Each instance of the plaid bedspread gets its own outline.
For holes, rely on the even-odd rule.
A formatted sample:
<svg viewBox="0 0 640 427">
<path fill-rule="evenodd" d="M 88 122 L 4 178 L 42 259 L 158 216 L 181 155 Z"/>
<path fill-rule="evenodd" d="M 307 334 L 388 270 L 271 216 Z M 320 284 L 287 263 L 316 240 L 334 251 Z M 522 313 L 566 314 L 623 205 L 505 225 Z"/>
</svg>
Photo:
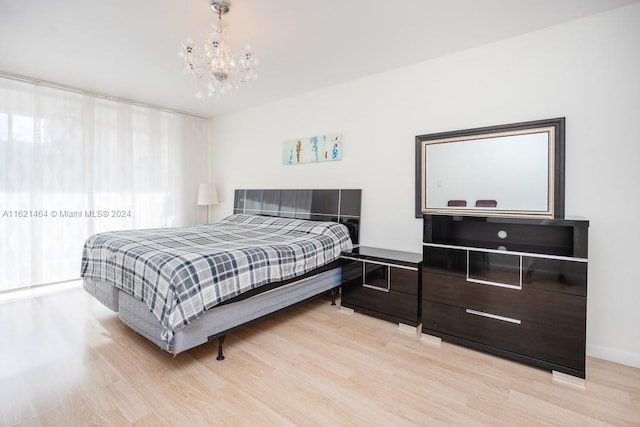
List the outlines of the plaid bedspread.
<svg viewBox="0 0 640 427">
<path fill-rule="evenodd" d="M 190 227 L 119 231 L 100 233 L 87 238 L 83 250 L 81 277 L 103 280 L 145 302 L 162 326 L 162 338 L 171 352 L 174 333 L 203 315 L 206 310 L 242 293 L 268 283 L 293 278 L 338 259 L 341 251 L 350 249 L 352 245 L 347 228 L 337 223 L 235 214 L 215 224 Z"/>
</svg>

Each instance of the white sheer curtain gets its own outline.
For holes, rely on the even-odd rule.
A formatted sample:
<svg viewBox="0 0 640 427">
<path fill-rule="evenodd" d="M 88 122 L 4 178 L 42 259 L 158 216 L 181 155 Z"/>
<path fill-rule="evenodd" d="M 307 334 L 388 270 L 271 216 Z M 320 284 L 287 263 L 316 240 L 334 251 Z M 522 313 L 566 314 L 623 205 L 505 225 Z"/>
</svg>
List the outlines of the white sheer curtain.
<svg viewBox="0 0 640 427">
<path fill-rule="evenodd" d="M 56 89 L 0 78 L 0 291 L 69 280 L 79 277 L 82 244 L 88 235 L 105 230 L 178 226 L 196 223 L 200 215 L 195 201 L 198 183 L 207 181 L 207 132 L 208 126 L 205 120 Z"/>
</svg>

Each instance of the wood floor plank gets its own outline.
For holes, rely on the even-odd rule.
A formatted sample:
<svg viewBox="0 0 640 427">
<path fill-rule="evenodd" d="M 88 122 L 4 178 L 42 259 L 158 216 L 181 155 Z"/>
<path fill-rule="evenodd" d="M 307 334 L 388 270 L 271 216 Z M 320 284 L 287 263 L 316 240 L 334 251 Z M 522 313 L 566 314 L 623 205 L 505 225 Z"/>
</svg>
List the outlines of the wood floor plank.
<svg viewBox="0 0 640 427">
<path fill-rule="evenodd" d="M 0 321 L 10 339 L 0 352 L 0 426 L 85 426 L 89 425 L 140 426 L 211 425 L 215 426 L 280 425 L 340 426 L 497 425 L 640 425 L 640 369 L 587 357 L 587 376 L 584 388 L 554 382 L 550 372 L 444 342 L 437 346 L 420 339 L 419 335 L 398 330 L 397 325 L 357 313 L 346 314 L 323 298 L 315 300 L 229 334 L 225 343 L 225 361 L 216 361 L 217 346 L 212 342 L 173 357 L 122 324 L 116 315 L 79 289 L 0 305 Z"/>
</svg>

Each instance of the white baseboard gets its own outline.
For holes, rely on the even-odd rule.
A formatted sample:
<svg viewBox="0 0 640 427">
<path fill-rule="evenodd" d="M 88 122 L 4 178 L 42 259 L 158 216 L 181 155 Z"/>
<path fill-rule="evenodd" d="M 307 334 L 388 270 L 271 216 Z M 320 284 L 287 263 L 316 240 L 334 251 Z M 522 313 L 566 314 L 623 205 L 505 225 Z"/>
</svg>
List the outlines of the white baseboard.
<svg viewBox="0 0 640 427">
<path fill-rule="evenodd" d="M 607 347 L 592 345 L 588 345 L 586 349 L 587 355 L 625 365 L 640 368 L 640 354 L 636 354 L 622 351 Z"/>
</svg>

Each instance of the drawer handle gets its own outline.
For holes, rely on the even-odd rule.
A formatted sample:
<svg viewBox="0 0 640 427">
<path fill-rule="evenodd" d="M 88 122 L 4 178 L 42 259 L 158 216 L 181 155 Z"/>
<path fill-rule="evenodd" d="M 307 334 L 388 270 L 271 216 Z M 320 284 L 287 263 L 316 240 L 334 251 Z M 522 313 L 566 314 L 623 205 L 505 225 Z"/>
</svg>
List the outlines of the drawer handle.
<svg viewBox="0 0 640 427">
<path fill-rule="evenodd" d="M 477 279 L 469 277 L 466 278 L 467 282 L 468 282 L 487 285 L 505 288 L 518 290 L 522 290 L 522 284 L 518 285 L 508 284 L 497 282 L 485 280 Z"/>
<path fill-rule="evenodd" d="M 470 309 L 465 309 L 466 313 L 476 315 L 493 319 L 512 323 L 517 324 L 521 324 L 521 320 L 516 319 L 497 315 L 479 311 Z"/>
<path fill-rule="evenodd" d="M 518 290 L 522 290 L 522 270 L 523 256 L 521 255 L 518 256 L 519 260 L 519 282 L 517 285 L 513 284 L 491 281 L 482 279 L 472 278 L 470 275 L 470 250 L 467 250 L 466 253 L 466 280 L 469 282 L 506 288 Z"/>
<path fill-rule="evenodd" d="M 390 292 L 390 289 L 377 286 L 371 285 L 364 283 L 363 282 L 363 287 L 371 289 L 378 291 L 385 292 Z"/>
<path fill-rule="evenodd" d="M 387 294 L 390 290 L 391 285 L 390 280 L 390 268 L 387 264 L 386 268 L 387 282 L 387 286 L 386 288 L 378 286 L 368 284 L 363 280 L 366 280 L 367 275 L 366 266 L 367 262 L 362 262 L 362 273 L 363 281 L 362 286 L 370 289 L 383 292 L 387 292 Z"/>
</svg>

